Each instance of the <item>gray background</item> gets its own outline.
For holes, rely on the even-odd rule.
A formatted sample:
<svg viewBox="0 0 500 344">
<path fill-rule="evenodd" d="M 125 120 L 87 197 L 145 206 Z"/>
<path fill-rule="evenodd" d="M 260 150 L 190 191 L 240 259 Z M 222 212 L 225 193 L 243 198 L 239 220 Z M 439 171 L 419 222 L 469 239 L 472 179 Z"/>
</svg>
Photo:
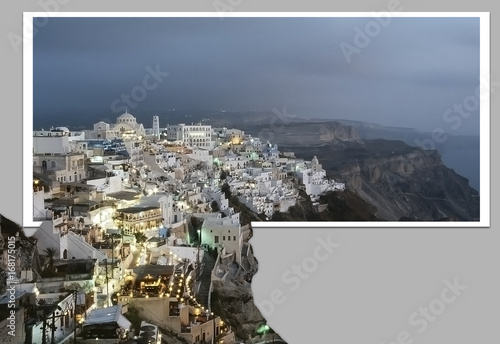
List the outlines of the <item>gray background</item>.
<svg viewBox="0 0 500 344">
<path fill-rule="evenodd" d="M 491 220 L 491 228 L 393 228 L 389 229 L 377 228 L 256 228 L 251 242 L 259 262 L 259 273 L 255 276 L 253 285 L 256 302 L 262 304 L 269 300 L 272 289 L 280 289 L 286 299 L 270 314 L 268 323 L 290 343 L 397 343 L 397 335 L 406 330 L 411 337 L 399 343 L 498 343 L 500 334 L 497 329 L 500 318 L 500 279 L 498 265 L 500 254 L 496 215 L 493 210 Z M 1 175 L 3 184 L 0 212 L 17 222 L 22 223 L 22 134 L 22 54 L 13 51 L 7 36 L 10 32 L 20 35 L 22 31 L 22 11 L 43 11 L 42 1 L 4 1 L 1 17 L 2 75 L 2 92 L 3 132 L 1 144 L 3 163 Z M 150 1 L 95 1 L 59 0 L 58 11 L 215 11 L 212 1 L 154 3 Z M 301 11 L 379 11 L 385 9 L 389 1 L 361 1 L 351 4 L 327 4 L 317 0 L 305 2 L 276 1 L 272 3 L 260 0 L 244 0 L 234 9 L 238 11 Z M 421 334 L 408 321 L 409 316 L 420 308 L 435 304 L 445 286 L 444 279 L 455 279 L 467 287 Z M 295 292 L 281 277 L 294 265 L 310 261 L 319 238 L 326 238 L 329 234 L 341 246 L 325 261 L 321 262 Z M 496 13 L 488 1 L 480 0 L 470 3 L 401 0 L 404 12 L 428 11 L 459 12 L 491 11 L 491 33 L 499 32 Z M 491 65 L 491 80 L 500 81 L 497 65 Z M 497 60 L 497 44 L 492 33 L 492 62 Z M 492 95 L 492 114 L 498 107 L 499 97 L 497 92 Z M 496 174 L 495 160 L 491 160 L 491 176 Z M 491 180 L 491 190 L 496 189 L 497 181 Z M 495 128 L 496 119 L 492 115 L 491 128 Z M 495 197 L 491 197 L 491 208 L 495 209 Z"/>
</svg>

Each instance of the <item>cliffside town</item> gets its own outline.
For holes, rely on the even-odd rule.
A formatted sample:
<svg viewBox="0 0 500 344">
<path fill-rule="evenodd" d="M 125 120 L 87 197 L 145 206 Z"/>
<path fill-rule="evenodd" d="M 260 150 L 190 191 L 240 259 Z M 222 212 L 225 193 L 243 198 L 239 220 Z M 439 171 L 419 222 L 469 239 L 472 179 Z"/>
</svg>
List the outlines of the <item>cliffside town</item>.
<svg viewBox="0 0 500 344">
<path fill-rule="evenodd" d="M 267 324 L 252 300 L 251 279 L 258 270 L 258 263 L 248 242 L 252 235 L 251 221 L 347 221 L 476 220 L 479 215 L 479 197 L 464 179 L 442 164 L 439 154 L 409 146 L 399 141 L 361 140 L 353 128 L 334 123 L 289 124 L 286 135 L 274 128 L 274 143 L 233 128 L 213 127 L 207 123 L 170 125 L 160 130 L 159 116 L 154 116 L 152 129 L 147 129 L 126 111 L 113 123 L 98 122 L 89 130 L 72 131 L 64 127 L 33 131 L 33 219 L 40 224 L 38 228 L 24 229 L 3 216 L 1 221 L 2 256 L 0 278 L 1 339 L 5 342 L 58 343 L 74 338 L 77 343 L 94 343 L 97 339 L 112 343 L 251 343 L 270 341 L 284 342 Z"/>
<path fill-rule="evenodd" d="M 250 221 L 272 219 L 307 201 L 309 207 L 318 208 L 320 196 L 330 191 L 342 192 L 346 185 L 326 177 L 326 173 L 317 157 L 307 161 L 295 156 L 293 152 L 281 152 L 277 145 L 249 135 L 238 129 L 214 128 L 207 124 L 170 125 L 160 131 L 159 118 L 155 116 L 152 129 L 147 129 L 126 111 L 114 124 L 97 122 L 92 129 L 75 132 L 63 127 L 33 131 L 33 217 L 41 226 L 25 231 L 17 225 L 13 231 L 2 225 L 3 242 L 11 241 L 16 253 L 15 263 L 10 262 L 7 243 L 4 250 L 3 271 L 14 265 L 11 274 L 3 273 L 3 291 L 5 300 L 10 299 L 9 288 L 15 281 L 16 292 L 12 297 L 16 316 L 24 314 L 14 330 L 17 343 L 58 343 L 75 336 L 82 343 L 99 339 L 115 342 L 222 343 L 253 342 L 280 337 L 265 325 L 265 320 L 252 302 L 250 282 L 258 267 L 248 240 L 251 236 Z M 13 338 L 7 331 L 1 335 L 4 340 Z M 234 299 L 244 300 L 240 308 Z M 145 341 L 146 327 L 150 333 Z"/>
</svg>

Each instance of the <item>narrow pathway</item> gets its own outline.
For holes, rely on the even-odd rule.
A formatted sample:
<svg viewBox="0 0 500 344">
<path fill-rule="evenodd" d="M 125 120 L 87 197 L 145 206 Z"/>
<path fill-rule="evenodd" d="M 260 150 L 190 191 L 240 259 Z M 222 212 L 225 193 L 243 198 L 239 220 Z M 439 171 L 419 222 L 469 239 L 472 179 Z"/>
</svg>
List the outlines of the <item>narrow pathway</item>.
<svg viewBox="0 0 500 344">
<path fill-rule="evenodd" d="M 202 272 L 199 280 L 200 286 L 198 290 L 195 295 L 197 301 L 204 307 L 209 307 L 208 303 L 212 271 L 215 265 L 215 259 L 210 255 L 206 252 L 204 252 L 203 257 L 201 264 Z"/>
</svg>

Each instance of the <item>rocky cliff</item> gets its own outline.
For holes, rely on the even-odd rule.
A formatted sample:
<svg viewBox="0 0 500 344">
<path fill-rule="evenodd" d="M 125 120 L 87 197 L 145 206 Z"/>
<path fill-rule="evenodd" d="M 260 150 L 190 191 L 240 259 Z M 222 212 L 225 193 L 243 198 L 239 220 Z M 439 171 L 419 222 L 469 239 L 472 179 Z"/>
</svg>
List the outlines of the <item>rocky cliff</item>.
<svg viewBox="0 0 500 344">
<path fill-rule="evenodd" d="M 425 151 L 421 149 L 409 146 L 400 141 L 376 140 L 360 141 L 356 146 L 344 149 L 345 159 L 342 163 L 333 163 L 330 170 L 334 178 L 344 181 L 349 189 L 354 191 L 363 199 L 377 208 L 376 216 L 389 221 L 405 220 L 410 221 L 435 221 L 439 220 L 468 221 L 479 221 L 479 194 L 469 186 L 468 180 L 446 167 L 442 162 L 438 151 Z"/>
<path fill-rule="evenodd" d="M 251 290 L 247 288 L 241 288 L 224 285 L 216 282 L 214 286 L 214 290 L 212 296 L 212 306 L 216 314 L 220 314 L 225 321 L 231 326 L 237 338 L 251 342 L 252 339 L 258 339 L 258 335 L 256 331 L 266 321 L 254 303 L 253 296 Z"/>
<path fill-rule="evenodd" d="M 16 278 L 20 278 L 20 273 L 21 269 L 26 270 L 32 269 L 36 272 L 41 271 L 40 263 L 36 246 L 36 239 L 27 237 L 23 229 L 19 224 L 0 214 L 0 254 L 2 254 L 9 249 L 10 249 L 9 244 L 15 244 L 15 251 L 14 255 L 17 263 L 16 274 Z M 7 268 L 7 262 L 6 260 L 0 268 L 0 295 L 5 293 L 7 285 L 7 270 L 3 270 Z M 8 256 L 12 256 L 10 252 Z"/>
<path fill-rule="evenodd" d="M 279 335 L 270 328 L 265 334 L 258 330 L 267 322 L 255 304 L 251 288 L 251 282 L 258 269 L 258 260 L 254 257 L 252 248 L 248 241 L 252 234 L 252 230 L 250 228 L 249 235 L 245 235 L 242 255 L 241 266 L 232 258 L 218 258 L 219 269 L 227 272 L 226 277 L 221 279 L 212 279 L 213 289 L 211 296 L 211 305 L 214 313 L 220 315 L 223 320 L 229 325 L 235 334 L 237 340 L 246 343 L 261 343 L 270 339 L 270 333 L 275 340 L 280 339 L 280 342 L 284 342 Z"/>
<path fill-rule="evenodd" d="M 316 155 L 330 177 L 346 183 L 348 189 L 354 193 L 344 197 L 340 195 L 326 197 L 323 201 L 329 204 L 327 212 L 319 214 L 305 202 L 300 202 L 293 212 L 273 216 L 274 221 L 380 221 L 413 221 L 479 221 L 479 193 L 469 186 L 469 181 L 444 165 L 437 150 L 425 150 L 410 145 L 400 140 L 376 139 L 366 139 L 366 132 L 362 136 L 358 129 L 367 131 L 366 127 L 345 125 L 335 121 L 302 122 L 273 114 L 267 117 L 268 123 L 262 122 L 262 117 L 255 121 L 253 126 L 245 127 L 246 131 L 265 140 L 278 144 L 280 151 L 294 151 L 296 157 L 310 160 Z M 350 215 L 344 216 L 342 212 L 333 211 L 335 203 Z M 410 135 L 415 130 L 408 130 L 403 132 Z M 393 131 L 402 132 L 397 127 Z"/>
<path fill-rule="evenodd" d="M 309 145 L 326 144 L 338 141 L 354 141 L 360 138 L 357 130 L 350 126 L 346 126 L 336 122 L 304 122 L 300 123 L 290 122 L 281 122 L 273 123 L 259 125 L 251 128 L 252 132 L 262 139 L 267 140 L 279 146 Z"/>
<path fill-rule="evenodd" d="M 374 215 L 381 220 L 392 221 L 479 221 L 479 193 L 469 186 L 469 181 L 443 164 L 440 154 L 435 150 L 425 150 L 411 146 L 399 140 L 372 139 L 374 140 L 353 139 L 351 140 L 334 140 L 329 143 L 320 143 L 305 145 L 299 144 L 281 147 L 282 150 L 294 150 L 297 156 L 309 160 L 316 155 L 330 177 L 346 183 L 347 188 L 352 191 L 363 200 L 376 208 Z"/>
</svg>

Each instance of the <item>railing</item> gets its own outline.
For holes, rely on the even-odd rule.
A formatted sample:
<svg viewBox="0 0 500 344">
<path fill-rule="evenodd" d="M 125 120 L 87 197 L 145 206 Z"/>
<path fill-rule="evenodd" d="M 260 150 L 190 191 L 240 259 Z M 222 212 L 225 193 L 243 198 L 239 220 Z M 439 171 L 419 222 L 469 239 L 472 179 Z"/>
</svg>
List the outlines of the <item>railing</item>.
<svg viewBox="0 0 500 344">
<path fill-rule="evenodd" d="M 65 276 L 66 280 L 66 281 L 81 280 L 92 280 L 92 274 L 69 274 Z"/>
<path fill-rule="evenodd" d="M 39 221 L 52 220 L 52 216 L 36 216 L 38 217 L 33 217 L 34 222 L 35 221 Z"/>
<path fill-rule="evenodd" d="M 157 213 L 159 214 L 146 215 L 134 217 L 128 218 L 124 218 L 123 221 L 126 222 L 136 222 L 144 220 L 152 219 L 156 219 L 161 218 L 162 214 L 161 213 Z"/>
</svg>

